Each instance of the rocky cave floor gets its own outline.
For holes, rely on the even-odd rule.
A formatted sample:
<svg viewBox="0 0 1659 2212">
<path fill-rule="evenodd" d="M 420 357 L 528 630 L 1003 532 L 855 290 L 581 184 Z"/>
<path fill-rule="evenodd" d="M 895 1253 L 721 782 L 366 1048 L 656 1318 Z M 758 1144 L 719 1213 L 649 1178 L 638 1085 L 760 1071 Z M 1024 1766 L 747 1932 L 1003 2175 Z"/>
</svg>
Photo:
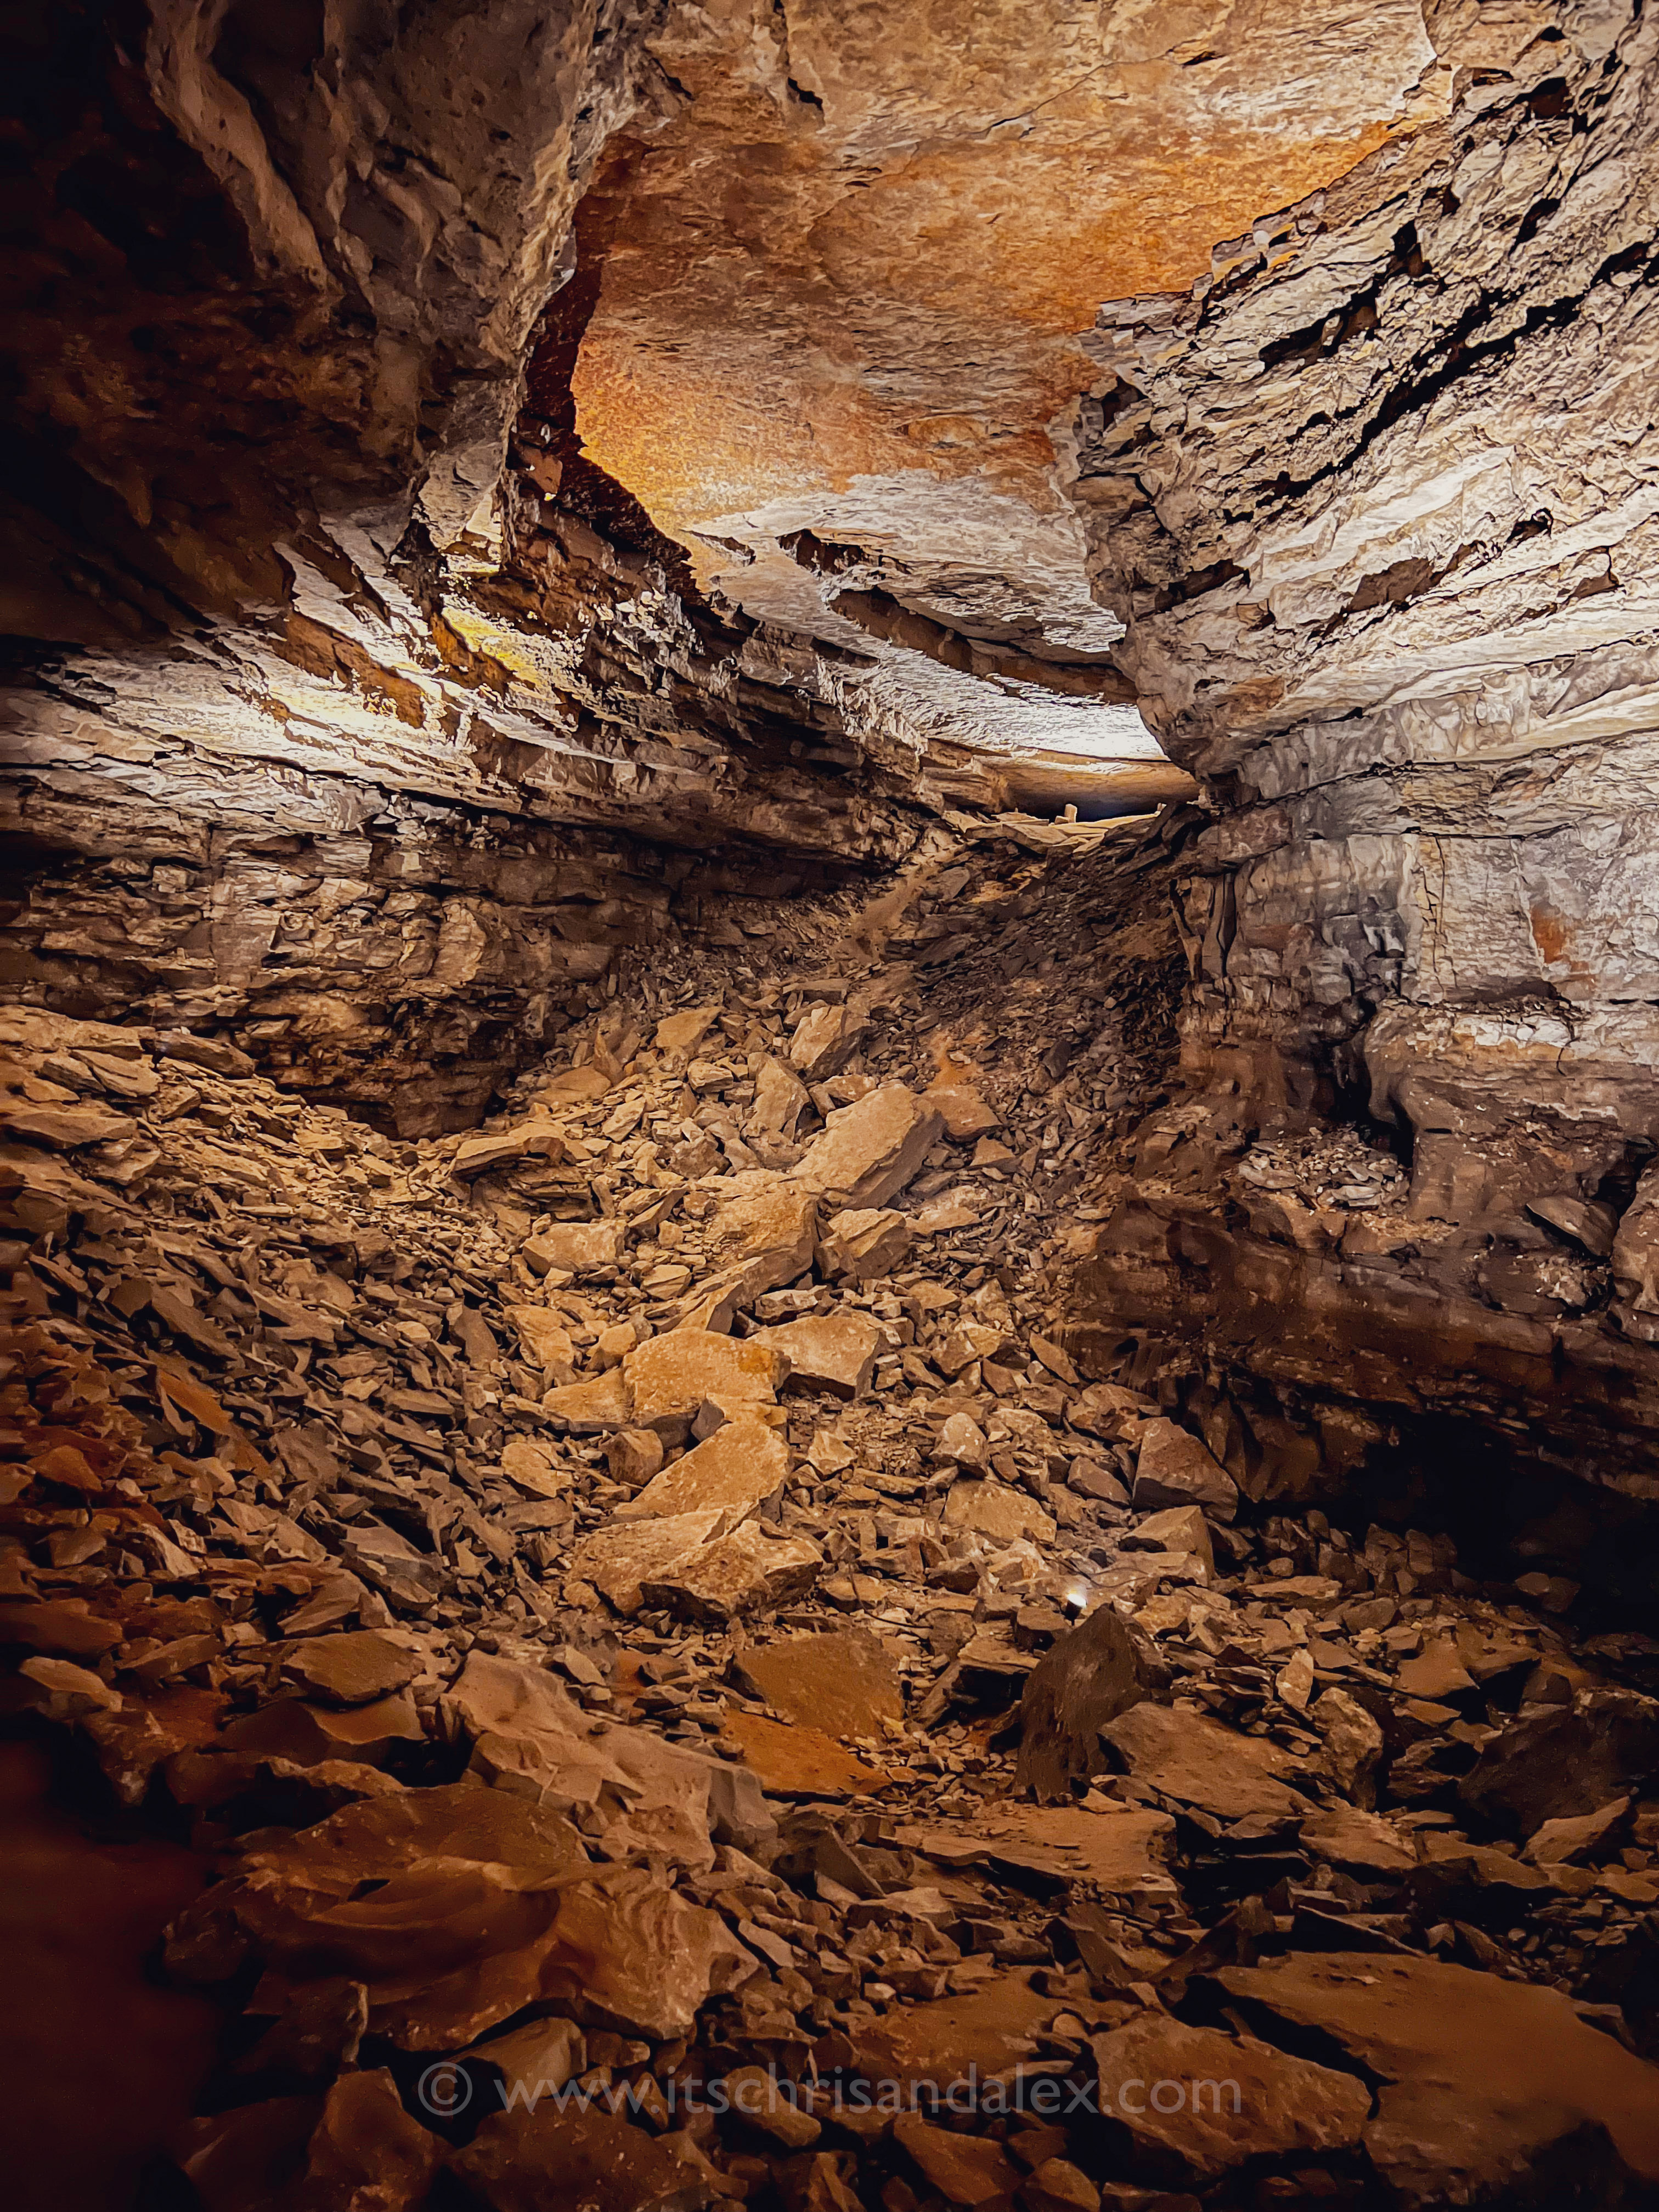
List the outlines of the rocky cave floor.
<svg viewBox="0 0 1659 2212">
<path fill-rule="evenodd" d="M 1586 1615 L 1569 1584 L 1474 1579 L 1442 1535 L 1288 1516 L 1253 1502 L 1159 1397 L 1078 1376 L 1066 1349 L 1067 1267 L 1131 1131 L 1166 1099 L 1179 969 L 1160 843 L 1140 828 L 998 823 L 931 841 L 894 886 L 770 909 L 737 901 L 694 941 L 629 959 L 481 1131 L 404 1144 L 279 1091 L 228 1042 L 15 1010 L 4 1018 L 3 1638 L 8 1722 L 88 1839 L 58 1867 L 66 1923 L 159 1850 L 176 1855 L 172 1896 L 127 1948 L 208 2024 L 80 2199 L 231 2212 L 590 2205 L 603 2212 L 1022 2207 L 1024 2212 L 1491 2203 L 1632 2206 L 1659 2202 L 1659 1643 Z M 1324 1163 L 1333 1205 L 1376 1201 L 1348 1153 Z M 124 2004 L 109 1957 L 87 1964 L 87 2013 Z M 23 2039 L 41 2087 L 70 2058 L 46 2029 Z M 76 2150 L 58 2148 L 57 2203 L 76 2202 Z"/>
</svg>

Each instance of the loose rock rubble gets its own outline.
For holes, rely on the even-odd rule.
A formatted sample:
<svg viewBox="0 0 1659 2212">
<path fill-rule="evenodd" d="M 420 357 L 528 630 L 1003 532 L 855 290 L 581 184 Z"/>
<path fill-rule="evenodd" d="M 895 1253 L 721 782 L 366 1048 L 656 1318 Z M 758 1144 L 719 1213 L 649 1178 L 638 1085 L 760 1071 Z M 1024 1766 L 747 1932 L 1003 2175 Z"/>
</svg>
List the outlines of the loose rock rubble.
<svg viewBox="0 0 1659 2212">
<path fill-rule="evenodd" d="M 0 1254 L 8 1267 L 1 1618 L 11 1722 L 82 1745 L 127 1822 L 190 1838 L 207 1880 L 167 1936 L 165 1973 L 222 2005 L 222 2055 L 171 2160 L 205 2209 L 774 2205 L 795 2212 L 1017 2203 L 1026 2212 L 1530 2203 L 1638 2204 L 1659 2187 L 1659 1642 L 1575 1628 L 1571 1588 L 1478 1582 L 1441 1536 L 1263 1511 L 1169 1399 L 1079 1374 L 1066 1347 L 1066 1237 L 1125 1132 L 1163 1099 L 1174 955 L 1156 842 L 1011 822 L 943 839 L 873 906 L 830 897 L 774 930 L 741 907 L 618 990 L 473 1133 L 403 1144 L 278 1092 L 226 1042 L 19 1012 L 4 1018 Z"/>
</svg>

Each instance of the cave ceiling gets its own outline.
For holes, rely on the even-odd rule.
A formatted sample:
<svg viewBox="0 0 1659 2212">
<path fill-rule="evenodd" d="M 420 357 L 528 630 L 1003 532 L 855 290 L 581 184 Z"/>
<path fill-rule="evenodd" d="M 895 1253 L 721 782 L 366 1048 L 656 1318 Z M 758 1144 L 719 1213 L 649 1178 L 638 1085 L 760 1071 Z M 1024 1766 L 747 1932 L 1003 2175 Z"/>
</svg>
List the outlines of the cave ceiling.
<svg viewBox="0 0 1659 2212">
<path fill-rule="evenodd" d="M 645 40 L 655 97 L 607 145 L 580 225 L 603 260 L 571 384 L 582 447 L 687 550 L 698 580 L 760 619 L 879 656 L 878 686 L 918 725 L 1035 765 L 1116 762 L 1124 787 L 1170 787 L 1110 653 L 1122 626 L 1091 594 L 1067 474 L 1076 400 L 1100 379 L 1089 337 L 1103 301 L 1188 288 L 1209 271 L 1212 246 L 1338 177 L 1378 146 L 1444 111 L 1449 84 L 1413 0 L 1359 9 L 1339 0 L 1215 6 L 963 4 L 957 0 L 857 6 L 742 0 L 742 4 L 674 8 Z"/>
<path fill-rule="evenodd" d="M 331 818 L 344 781 L 561 821 L 621 822 L 696 844 L 748 823 L 770 844 L 874 857 L 902 848 L 912 803 L 1141 807 L 1193 788 L 1146 727 L 1115 651 L 1122 625 L 1091 586 L 1085 523 L 1072 495 L 1080 397 L 1099 385 L 1102 303 L 1201 283 L 1217 247 L 1444 115 L 1455 78 L 1415 0 L 1219 6 L 651 4 L 646 0 L 396 9 L 156 3 L 64 7 L 19 35 L 11 131 L 21 219 L 7 246 L 13 471 L 3 517 L 5 629 L 33 646 L 13 759 L 63 775 L 93 762 L 132 797 L 135 750 L 171 790 L 203 777 L 230 816 Z M 598 521 L 604 550 L 570 538 L 573 519 Z"/>
</svg>

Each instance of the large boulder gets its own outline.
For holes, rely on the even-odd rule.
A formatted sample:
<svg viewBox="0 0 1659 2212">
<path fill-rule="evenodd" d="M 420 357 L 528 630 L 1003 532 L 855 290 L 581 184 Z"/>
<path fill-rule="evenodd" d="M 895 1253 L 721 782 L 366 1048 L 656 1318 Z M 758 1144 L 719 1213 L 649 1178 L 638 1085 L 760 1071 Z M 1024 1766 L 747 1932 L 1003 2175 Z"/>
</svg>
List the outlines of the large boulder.
<svg viewBox="0 0 1659 2212">
<path fill-rule="evenodd" d="M 848 1108 L 836 1110 L 798 1166 L 793 1178 L 801 1189 L 818 1194 L 830 1210 L 882 1208 L 910 1182 L 945 1127 L 943 1116 L 936 1109 L 901 1084 L 887 1082 Z"/>
<path fill-rule="evenodd" d="M 1147 1695 L 1147 1684 L 1134 1637 L 1113 1607 L 1103 1603 L 1052 1646 L 1027 1680 L 1020 1706 L 1022 1734 L 1015 1778 L 1017 1789 L 1032 1788 L 1043 1802 L 1067 1799 L 1073 1781 L 1085 1780 L 1105 1765 L 1099 1732 Z"/>
<path fill-rule="evenodd" d="M 1531 1837 L 1546 1821 L 1589 1814 L 1617 1796 L 1638 1793 L 1659 1771 L 1659 1702 L 1625 1690 L 1580 1691 L 1571 1705 L 1528 1712 L 1488 1739 L 1459 1789 L 1466 1806 L 1519 1838 Z"/>
</svg>

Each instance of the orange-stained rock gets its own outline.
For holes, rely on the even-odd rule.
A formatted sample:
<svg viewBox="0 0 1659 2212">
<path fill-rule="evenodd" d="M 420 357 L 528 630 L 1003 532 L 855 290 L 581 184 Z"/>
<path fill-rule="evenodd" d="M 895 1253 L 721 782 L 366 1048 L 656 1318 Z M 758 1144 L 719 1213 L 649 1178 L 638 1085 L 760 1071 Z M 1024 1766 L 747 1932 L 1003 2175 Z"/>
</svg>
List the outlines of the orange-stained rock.
<svg viewBox="0 0 1659 2212">
<path fill-rule="evenodd" d="M 775 1402 L 776 1386 L 787 1371 L 786 1361 L 769 1347 L 698 1329 L 678 1328 L 649 1340 L 628 1356 L 619 1370 L 627 1391 L 629 1425 L 649 1427 L 689 1424 L 706 1400 L 713 1400 L 730 1413 L 744 1404 L 769 1405 Z"/>
<path fill-rule="evenodd" d="M 781 1796 L 836 1797 L 872 1791 L 882 1787 L 890 1778 L 817 1729 L 776 1722 L 760 1715 L 735 1712 L 727 1715 L 726 1733 L 742 1747 L 745 1761 L 768 1792 Z"/>
<path fill-rule="evenodd" d="M 866 1628 L 854 1628 L 791 1637 L 766 1644 L 751 1644 L 742 1653 L 742 1671 L 756 1693 L 790 1721 L 839 1737 L 880 1738 L 883 1721 L 901 1722 L 904 1709 L 903 1692 L 893 1656 L 878 1636 Z"/>
</svg>

